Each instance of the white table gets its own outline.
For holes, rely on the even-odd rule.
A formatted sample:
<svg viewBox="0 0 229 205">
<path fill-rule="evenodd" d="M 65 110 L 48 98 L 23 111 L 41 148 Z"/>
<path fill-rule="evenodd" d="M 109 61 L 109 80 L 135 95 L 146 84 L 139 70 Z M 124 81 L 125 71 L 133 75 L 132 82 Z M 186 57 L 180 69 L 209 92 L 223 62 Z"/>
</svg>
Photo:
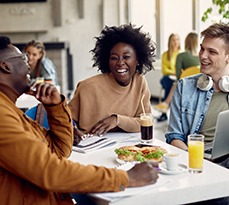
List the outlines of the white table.
<svg viewBox="0 0 229 205">
<path fill-rule="evenodd" d="M 145 204 L 143 205 L 152 204 L 167 204 L 165 205 L 174 204 L 182 204 L 200 201 L 227 196 L 229 195 L 229 170 L 206 160 L 204 160 L 204 171 L 199 174 L 192 174 L 185 172 L 181 174 L 175 175 L 171 175 L 159 174 L 159 176 L 169 179 L 169 182 L 163 185 L 159 186 L 155 186 L 155 188 L 150 190 L 145 193 L 141 193 L 130 197 L 121 198 L 121 199 L 114 202 L 110 202 L 102 199 L 94 199 L 99 204 L 129 205 L 138 204 Z M 103 148 L 97 151 L 91 152 L 86 154 L 75 152 L 72 153 L 69 159 L 76 162 L 79 162 L 85 165 L 90 164 L 109 167 L 115 167 L 119 164 L 116 160 L 116 154 L 114 153 L 114 149 L 125 144 L 135 144 L 138 142 L 140 135 L 139 133 L 111 133 L 106 136 L 108 137 L 117 139 L 118 142 L 114 145 L 110 147 Z M 156 139 L 155 138 L 153 144 L 158 145 L 164 148 L 169 152 L 176 152 L 181 154 L 180 163 L 187 165 L 188 159 L 188 153 L 170 145 Z M 129 139 L 129 142 L 126 140 Z"/>
</svg>

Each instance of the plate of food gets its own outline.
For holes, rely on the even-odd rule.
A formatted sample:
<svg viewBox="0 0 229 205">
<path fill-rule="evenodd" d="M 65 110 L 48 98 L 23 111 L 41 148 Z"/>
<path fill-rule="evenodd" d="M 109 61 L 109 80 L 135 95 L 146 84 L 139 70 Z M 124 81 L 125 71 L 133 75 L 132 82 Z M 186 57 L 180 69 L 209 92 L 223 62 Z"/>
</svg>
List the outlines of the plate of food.
<svg viewBox="0 0 229 205">
<path fill-rule="evenodd" d="M 163 154 L 167 153 L 167 151 L 165 149 L 158 146 L 154 146 L 150 145 L 152 146 L 145 146 L 141 147 L 137 146 L 123 146 L 115 149 L 115 153 L 117 154 L 117 159 L 116 159 L 118 163 L 123 164 L 126 162 L 130 162 L 139 163 L 147 161 L 160 162 L 162 162 L 163 158 L 162 159 Z"/>
</svg>

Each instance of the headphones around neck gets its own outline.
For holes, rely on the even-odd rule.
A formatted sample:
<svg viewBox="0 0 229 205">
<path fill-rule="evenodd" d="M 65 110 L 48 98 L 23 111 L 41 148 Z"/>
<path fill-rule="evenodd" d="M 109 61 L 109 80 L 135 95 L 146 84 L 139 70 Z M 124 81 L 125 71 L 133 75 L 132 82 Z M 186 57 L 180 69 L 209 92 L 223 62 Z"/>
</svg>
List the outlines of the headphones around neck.
<svg viewBox="0 0 229 205">
<path fill-rule="evenodd" d="M 197 82 L 197 87 L 201 90 L 206 91 L 210 90 L 213 86 L 213 81 L 211 76 L 204 74 L 201 76 L 200 77 Z M 218 85 L 221 91 L 227 93 L 229 93 L 229 76 L 226 75 L 226 76 L 221 77 L 218 83 Z"/>
</svg>

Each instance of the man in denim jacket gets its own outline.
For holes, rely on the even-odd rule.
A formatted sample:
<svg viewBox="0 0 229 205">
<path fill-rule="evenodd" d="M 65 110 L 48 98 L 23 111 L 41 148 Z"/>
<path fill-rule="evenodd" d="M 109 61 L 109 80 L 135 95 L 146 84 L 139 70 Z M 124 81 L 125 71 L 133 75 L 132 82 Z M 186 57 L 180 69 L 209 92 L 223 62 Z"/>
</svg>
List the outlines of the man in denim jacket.
<svg viewBox="0 0 229 205">
<path fill-rule="evenodd" d="M 218 115 L 221 111 L 228 110 L 229 106 L 229 100 L 228 96 L 229 90 L 229 24 L 213 24 L 205 30 L 200 33 L 203 38 L 200 48 L 199 56 L 201 65 L 201 74 L 185 78 L 179 80 L 171 104 L 170 122 L 169 123 L 168 131 L 165 136 L 166 138 L 166 142 L 179 148 L 184 150 L 188 150 L 187 143 L 187 135 L 194 133 L 202 133 L 205 137 L 205 142 L 211 142 L 214 138 L 214 134 Z M 223 205 L 229 205 L 229 197 L 215 199 L 196 203 L 194 204 L 199 205 L 203 204 L 214 205 L 218 204 Z M 229 159 L 225 158 L 220 164 L 225 167 L 229 168 Z"/>
<path fill-rule="evenodd" d="M 228 100 L 229 86 L 229 24 L 213 24 L 201 33 L 203 39 L 200 48 L 199 56 L 201 65 L 201 74 L 185 78 L 179 80 L 171 105 L 171 113 L 168 131 L 166 134 L 166 142 L 184 150 L 187 150 L 187 136 L 192 133 L 200 133 L 205 135 L 205 142 L 213 141 L 217 117 L 220 111 L 228 110 L 229 106 Z"/>
</svg>

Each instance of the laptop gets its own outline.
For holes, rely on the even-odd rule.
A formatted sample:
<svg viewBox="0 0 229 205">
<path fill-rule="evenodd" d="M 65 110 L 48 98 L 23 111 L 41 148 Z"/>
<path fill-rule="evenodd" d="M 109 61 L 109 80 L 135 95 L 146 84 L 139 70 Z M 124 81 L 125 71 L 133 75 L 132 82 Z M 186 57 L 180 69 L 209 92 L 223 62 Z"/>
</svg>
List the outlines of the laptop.
<svg viewBox="0 0 229 205">
<path fill-rule="evenodd" d="M 218 158 L 222 157 L 229 154 L 229 110 L 225 110 L 227 111 L 220 112 L 218 115 L 216 126 L 215 134 L 214 139 L 212 143 L 206 143 L 205 146 L 205 151 L 204 155 L 205 159 L 214 160 Z"/>
</svg>

